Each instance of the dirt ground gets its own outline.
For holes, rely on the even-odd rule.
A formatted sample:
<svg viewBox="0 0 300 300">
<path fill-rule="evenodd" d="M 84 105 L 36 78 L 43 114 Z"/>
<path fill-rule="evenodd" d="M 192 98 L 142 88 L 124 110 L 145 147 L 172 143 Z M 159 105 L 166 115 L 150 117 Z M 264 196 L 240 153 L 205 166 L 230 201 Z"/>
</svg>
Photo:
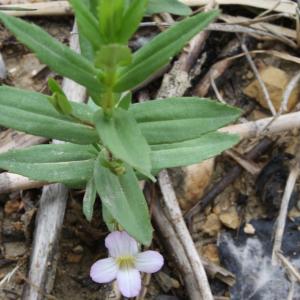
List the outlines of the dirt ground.
<svg viewBox="0 0 300 300">
<path fill-rule="evenodd" d="M 205 259 L 214 264 L 222 266 L 236 275 L 236 282 L 243 275 L 241 270 L 234 266 L 225 250 L 221 249 L 223 236 L 230 235 L 234 241 L 233 245 L 241 245 L 249 238 L 267 239 L 264 235 L 264 226 L 258 225 L 257 221 L 267 220 L 271 225 L 277 218 L 291 164 L 299 146 L 299 130 L 295 129 L 278 134 L 270 134 L 244 140 L 231 151 L 226 152 L 216 158 L 191 167 L 169 170 L 179 201 L 185 213 L 197 203 L 208 197 L 208 192 L 215 189 L 218 182 L 224 180 L 224 191 L 218 193 L 188 223 L 198 251 Z M 287 40 L 297 43 L 295 39 L 286 37 L 281 39 L 232 32 L 210 31 L 209 36 L 193 70 L 195 74 L 186 95 L 195 95 L 197 88 L 204 89 L 204 78 L 216 63 L 225 62 L 224 70 L 219 66 L 220 75 L 208 83 L 208 90 L 201 95 L 213 98 L 241 108 L 245 112 L 239 122 L 243 123 L 271 116 L 255 74 L 241 48 L 241 43 L 245 43 L 250 51 L 259 50 L 263 53 L 252 53 L 252 58 L 269 91 L 274 106 L 279 109 L 283 94 L 289 81 L 299 70 L 299 48 L 293 48 Z M 45 299 L 72 300 L 120 299 L 112 284 L 100 285 L 93 283 L 89 277 L 89 268 L 94 261 L 107 255 L 104 245 L 104 238 L 108 232 L 102 220 L 99 200 L 92 223 L 87 222 L 82 213 L 81 204 L 83 196 L 83 190 L 71 190 L 60 241 L 56 275 L 51 295 L 45 295 Z M 11 278 L 8 282 L 0 283 L 0 300 L 20 299 L 24 283 L 33 284 L 27 281 L 27 271 L 35 223 L 35 216 L 39 206 L 40 188 L 0 196 L 0 281 L 11 274 Z M 4 27 L 0 24 L 0 50 L 9 75 L 2 83 L 18 87 L 47 93 L 47 77 L 54 76 L 60 79 L 12 36 Z M 162 241 L 158 230 L 152 247 L 161 251 L 166 259 L 166 264 L 161 272 L 152 276 L 145 300 L 189 299 L 183 285 L 183 279 L 170 253 Z M 300 254 L 296 246 L 300 243 L 298 239 L 300 211 L 299 184 L 298 178 L 292 197 L 288 218 L 291 225 L 285 235 L 294 238 L 294 245 L 290 245 L 287 238 L 284 253 L 294 253 L 289 257 L 294 263 Z M 73 24 L 73 17 L 47 17 L 31 19 L 59 40 L 67 44 Z M 238 298 L 237 292 L 218 278 L 210 278 L 211 286 L 216 299 L 266 299 L 267 294 Z M 162 75 L 135 93 L 133 98 L 137 101 L 144 97 L 154 97 L 162 82 Z M 257 16 L 260 11 L 244 7 L 228 6 L 223 13 L 250 18 Z M 137 47 L 159 31 L 156 27 L 142 28 L 131 43 L 131 47 Z M 254 159 L 249 159 L 246 154 L 264 139 L 268 139 L 268 147 L 261 153 L 257 153 Z M 289 103 L 289 112 L 298 111 L 300 107 L 299 98 L 300 89 L 297 85 Z M 275 21 L 267 21 L 283 28 L 294 29 L 294 24 L 290 19 L 278 17 Z M 236 181 L 225 183 L 234 168 L 240 168 Z M 269 236 L 269 242 L 260 257 L 268 256 L 271 240 Z M 13 2 L 2 0 L 1 4 L 8 4 Z M 281 53 L 281 57 L 274 55 L 275 51 Z M 272 293 L 269 299 L 278 299 Z M 283 58 L 284 54 L 289 54 L 289 59 Z M 231 57 L 230 64 L 226 59 Z M 2 134 L 7 129 L 2 128 Z"/>
</svg>

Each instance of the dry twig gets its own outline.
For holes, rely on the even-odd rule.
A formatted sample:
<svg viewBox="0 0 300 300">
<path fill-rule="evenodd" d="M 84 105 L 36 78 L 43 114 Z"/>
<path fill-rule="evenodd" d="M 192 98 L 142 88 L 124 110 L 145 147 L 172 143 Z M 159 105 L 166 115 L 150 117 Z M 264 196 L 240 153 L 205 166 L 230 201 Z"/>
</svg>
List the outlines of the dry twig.
<svg viewBox="0 0 300 300">
<path fill-rule="evenodd" d="M 68 190 L 63 184 L 53 184 L 43 188 L 42 195 L 40 201 L 40 205 L 37 216 L 30 266 L 28 277 L 28 281 L 34 284 L 26 284 L 23 291 L 22 300 L 39 300 L 43 297 L 40 291 L 45 291 L 47 294 L 52 289 L 54 281 L 57 259 L 57 254 L 58 240 L 63 222 L 68 195 Z M 85 101 L 85 88 L 66 78 L 63 81 L 63 89 L 68 98 L 79 101 Z M 70 47 L 76 51 L 79 51 L 79 47 L 78 34 L 71 34 Z"/>
<path fill-rule="evenodd" d="M 290 274 L 299 282 L 300 282 L 300 273 L 298 271 L 286 257 L 279 252 L 277 253 L 277 257 L 281 260 L 282 264 L 286 267 Z"/>
<path fill-rule="evenodd" d="M 170 181 L 169 175 L 166 170 L 160 172 L 158 179 L 161 191 L 163 196 L 165 208 L 166 208 L 168 216 L 177 234 L 187 256 L 195 277 L 199 286 L 203 300 L 213 300 L 213 298 L 203 265 L 201 261 L 198 253 L 195 247 L 195 245 L 188 230 L 183 218 L 182 213 L 179 207 L 175 192 Z"/>
<path fill-rule="evenodd" d="M 277 255 L 280 251 L 284 232 L 286 221 L 288 210 L 289 202 L 293 191 L 295 186 L 296 181 L 300 172 L 300 166 L 298 161 L 296 161 L 296 162 L 291 169 L 290 173 L 287 180 L 286 185 L 281 204 L 279 215 L 276 224 L 276 229 L 273 248 L 272 257 L 272 263 L 275 264 L 277 263 Z"/>
<path fill-rule="evenodd" d="M 246 57 L 257 80 L 258 81 L 264 96 L 266 102 L 273 116 L 277 115 L 276 114 L 276 111 L 271 99 L 267 88 L 259 73 L 259 72 L 251 56 L 245 43 L 243 41 L 241 44 L 241 47 L 244 52 Z"/>
<path fill-rule="evenodd" d="M 6 5 L 1 7 L 10 8 L 14 7 L 21 8 L 27 9 L 23 11 L 13 11 L 7 10 L 4 12 L 17 16 L 24 16 L 57 15 L 63 15 L 72 13 L 68 1 L 54 1 L 50 2 L 43 2 L 20 4 Z M 286 13 L 295 17 L 296 13 L 297 4 L 290 0 L 286 0 L 281 2 L 278 6 L 274 8 L 274 7 L 278 0 L 270 0 L 266 1 L 258 0 L 215 0 L 215 5 L 241 5 L 250 6 L 267 10 L 267 11 L 272 10 L 283 13 Z M 187 5 L 192 6 L 200 6 L 209 5 L 213 2 L 210 0 L 179 0 Z"/>
<path fill-rule="evenodd" d="M 284 93 L 283 96 L 281 106 L 279 112 L 279 114 L 283 114 L 282 113 L 287 111 L 288 109 L 288 105 L 289 99 L 293 91 L 296 87 L 299 82 L 300 78 L 300 72 L 298 72 L 290 81 L 286 88 Z"/>
<path fill-rule="evenodd" d="M 282 1 L 279 5 L 275 7 L 275 3 L 276 4 L 278 0 L 270 0 L 266 1 L 258 0 L 215 0 L 216 5 L 241 5 L 264 9 L 269 11 L 271 9 L 275 11 L 280 12 L 287 13 L 291 15 L 295 15 L 296 13 L 297 4 L 293 1 L 289 0 Z M 206 5 L 208 4 L 210 0 L 179 0 L 182 2 L 187 5 L 192 6 L 197 6 Z"/>
</svg>

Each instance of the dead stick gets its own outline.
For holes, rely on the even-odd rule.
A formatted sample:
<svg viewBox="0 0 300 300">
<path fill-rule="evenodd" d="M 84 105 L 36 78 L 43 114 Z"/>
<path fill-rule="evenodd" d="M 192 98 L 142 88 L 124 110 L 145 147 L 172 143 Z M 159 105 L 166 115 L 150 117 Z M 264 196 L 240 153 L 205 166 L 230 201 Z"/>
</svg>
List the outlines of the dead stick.
<svg viewBox="0 0 300 300">
<path fill-rule="evenodd" d="M 272 255 L 272 264 L 277 264 L 278 260 L 277 259 L 277 253 L 279 253 L 281 249 L 282 241 L 285 227 L 288 210 L 289 202 L 296 183 L 296 181 L 300 172 L 300 167 L 298 162 L 296 162 L 292 168 L 288 177 L 281 204 L 279 215 L 276 224 L 276 229 L 273 248 Z"/>
<path fill-rule="evenodd" d="M 254 137 L 258 136 L 262 134 L 266 135 L 269 134 L 275 134 L 284 131 L 291 130 L 296 128 L 300 128 L 300 112 L 296 112 L 292 113 L 286 114 L 279 117 L 273 122 L 273 117 L 261 119 L 261 120 L 249 122 L 241 124 L 228 126 L 221 129 L 218 131 L 234 134 L 238 134 L 241 139 Z M 271 122 L 272 124 L 268 126 Z M 266 131 L 266 126 L 268 128 Z"/>
<path fill-rule="evenodd" d="M 4 5 L 0 5 L 0 11 L 10 15 L 19 17 L 38 16 L 53 16 L 68 15 L 73 14 L 68 1 L 54 1 L 52 2 L 46 2 L 30 3 L 16 4 Z M 14 10 L 15 7 L 18 10 Z"/>
<path fill-rule="evenodd" d="M 265 100 L 268 106 L 268 107 L 274 117 L 276 115 L 276 111 L 272 101 L 270 97 L 269 92 L 265 84 L 260 75 L 259 71 L 256 66 L 253 60 L 245 43 L 242 40 L 241 47 L 245 54 L 247 60 L 259 84 L 261 89 L 264 96 L 264 100 Z"/>
<path fill-rule="evenodd" d="M 216 4 L 219 5 L 242 5 L 269 10 L 273 8 L 275 10 L 274 11 L 292 14 L 292 15 L 296 15 L 296 11 L 297 5 L 296 3 L 290 0 L 283 1 L 276 7 L 273 6 L 277 3 L 277 0 L 270 0 L 266 1 L 256 0 L 215 0 Z M 190 6 L 199 6 L 206 5 L 211 1 L 209 0 L 179 0 L 183 3 Z"/>
<path fill-rule="evenodd" d="M 176 266 L 178 267 L 184 281 L 190 297 L 195 296 L 195 298 L 190 299 L 199 299 L 200 295 L 200 291 L 197 289 L 197 285 L 191 268 L 188 260 L 185 254 L 182 244 L 181 244 L 173 227 L 172 224 L 166 216 L 162 207 L 159 201 L 154 200 L 152 201 L 156 201 L 152 208 L 152 214 L 157 230 L 161 235 L 163 237 L 162 241 L 175 261 Z M 205 269 L 209 275 L 213 278 L 217 278 L 230 286 L 233 286 L 235 282 L 235 278 L 233 274 L 220 266 L 210 262 L 204 259 L 202 259 Z M 146 195 L 149 194 L 149 186 L 145 188 Z M 150 198 L 150 196 L 146 198 Z"/>
<path fill-rule="evenodd" d="M 168 219 L 165 215 L 158 200 L 152 207 L 153 218 L 156 225 L 157 229 L 161 234 L 163 238 L 163 243 L 165 243 L 168 249 L 176 263 L 176 265 L 182 275 L 183 280 L 188 294 L 191 300 L 197 300 L 201 299 L 201 293 L 199 289 L 190 264 L 188 259 L 183 248 L 182 243 L 178 240 L 177 235 L 172 225 Z"/>
<path fill-rule="evenodd" d="M 8 129 L 0 133 L 0 153 L 3 153 L 9 150 L 19 148 L 24 148 L 26 147 L 44 143 L 48 140 L 47 138 L 35 136 L 20 132 L 16 131 L 12 129 Z"/>
<path fill-rule="evenodd" d="M 34 188 L 39 188 L 48 183 L 43 182 L 35 181 L 34 181 L 27 178 L 23 176 L 11 173 L 5 172 L 4 172 L 0 174 L 0 193 L 7 194 L 5 193 L 10 193 L 21 190 L 33 189 Z"/>
<path fill-rule="evenodd" d="M 300 283 L 300 275 L 298 271 L 288 259 L 279 252 L 280 253 L 277 253 L 278 258 L 280 259 L 282 263 L 293 277 Z"/>
<path fill-rule="evenodd" d="M 72 13 L 68 1 L 55 1 L 51 2 L 30 3 L 22 4 L 0 5 L 0 10 L 2 6 L 7 9 L 11 9 L 15 7 L 19 8 L 23 8 L 27 9 L 23 11 L 3 10 L 6 13 L 16 16 L 25 16 L 58 15 L 64 15 Z M 278 0 L 270 0 L 266 1 L 256 0 L 215 0 L 216 5 L 241 5 L 250 6 L 267 10 L 271 9 Z M 293 15 L 297 15 L 296 14 L 297 3 L 287 0 L 276 7 L 274 11 L 285 13 Z M 187 5 L 192 6 L 202 6 L 210 4 L 212 0 L 179 0 Z"/>
<path fill-rule="evenodd" d="M 182 213 L 179 207 L 175 192 L 173 188 L 168 174 L 166 170 L 160 172 L 158 179 L 161 191 L 163 196 L 165 208 L 166 208 L 168 216 L 176 232 L 188 258 L 189 262 L 191 266 L 195 277 L 199 286 L 203 300 L 213 300 L 213 298 L 203 265 L 200 259 L 199 255 L 197 251 L 194 243 L 186 225 L 183 218 Z"/>
<path fill-rule="evenodd" d="M 53 286 L 55 275 L 57 258 L 56 256 L 58 245 L 58 241 L 63 222 L 68 195 L 68 190 L 63 184 L 51 184 L 51 185 L 44 187 L 40 201 L 40 205 L 37 216 L 36 223 L 36 227 L 34 236 L 33 247 L 30 264 L 30 268 L 28 276 L 28 280 L 38 287 L 38 290 L 31 285 L 27 284 L 26 283 L 23 291 L 22 300 L 40 300 L 43 298 L 39 290 L 49 293 Z M 83 102 L 85 99 L 85 88 L 68 79 L 63 79 L 63 89 L 67 97 L 79 102 Z M 74 50 L 78 52 L 79 48 L 78 34 L 73 33 L 71 37 L 70 42 L 70 47 Z M 57 140 L 53 142 L 59 143 Z"/>
</svg>

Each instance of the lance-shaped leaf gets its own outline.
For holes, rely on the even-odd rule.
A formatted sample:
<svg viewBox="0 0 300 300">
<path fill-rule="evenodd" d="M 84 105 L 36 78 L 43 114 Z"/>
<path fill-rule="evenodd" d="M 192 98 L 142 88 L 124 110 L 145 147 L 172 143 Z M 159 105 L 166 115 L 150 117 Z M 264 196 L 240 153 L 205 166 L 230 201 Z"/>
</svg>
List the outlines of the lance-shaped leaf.
<svg viewBox="0 0 300 300">
<path fill-rule="evenodd" d="M 138 123 L 140 128 L 148 143 L 152 145 L 157 144 L 172 143 L 197 138 L 204 134 L 215 130 L 225 125 L 234 121 L 240 116 L 241 112 L 239 109 L 213 101 L 196 97 L 188 98 L 171 98 L 163 100 L 156 100 L 132 105 L 130 109 Z"/>
<path fill-rule="evenodd" d="M 177 0 L 148 0 L 148 4 L 146 12 L 146 14 L 155 14 L 164 12 L 171 13 L 177 15 L 182 15 L 184 16 L 192 14 L 192 10 L 186 5 Z"/>
<path fill-rule="evenodd" d="M 112 153 L 114 157 L 122 160 L 145 175 L 151 177 L 150 148 L 140 130 L 134 118 L 129 111 L 119 108 L 114 111 L 113 117 L 109 118 L 104 114 L 102 110 L 98 110 L 95 114 L 95 120 L 96 128 L 102 142 Z"/>
<path fill-rule="evenodd" d="M 176 167 L 189 165 L 194 164 L 215 156 L 219 154 L 225 150 L 230 148 L 239 142 L 239 136 L 226 134 L 217 132 L 213 132 L 202 136 L 199 138 L 186 141 L 178 143 L 167 144 L 163 145 L 157 145 L 150 147 L 152 148 L 151 157 L 154 174 L 159 170 L 166 168 Z"/>
<path fill-rule="evenodd" d="M 99 24 L 97 19 L 92 13 L 89 9 L 89 7 L 88 3 L 82 0 L 70 0 L 70 4 L 71 4 L 75 12 L 76 19 L 81 33 L 87 38 L 89 42 L 93 45 L 94 49 L 98 49 L 101 46 L 102 42 L 100 35 L 99 28 Z"/>
<path fill-rule="evenodd" d="M 157 36 L 134 54 L 132 64 L 124 68 L 120 71 L 119 78 L 114 89 L 119 92 L 128 90 L 133 88 L 145 80 L 151 75 L 169 62 L 175 54 L 176 55 L 188 41 L 204 28 L 218 15 L 218 11 L 212 11 L 207 13 L 202 13 L 184 20 L 178 23 Z"/>
<path fill-rule="evenodd" d="M 41 145 L 30 147 L 25 149 L 13 150 L 0 154 L 0 168 L 7 170 L 14 173 L 22 175 L 34 180 L 49 182 L 57 182 L 64 183 L 71 186 L 82 186 L 92 177 L 95 158 L 98 156 L 96 150 L 91 146 L 68 144 L 54 144 L 52 145 Z"/>
<path fill-rule="evenodd" d="M 122 25 L 120 30 L 118 33 L 119 40 L 123 43 L 127 43 L 137 29 L 141 20 L 142 20 L 144 13 L 146 8 L 147 0 L 132 0 L 124 15 L 122 19 Z"/>
<path fill-rule="evenodd" d="M 133 170 L 130 166 L 126 165 L 126 172 L 120 176 L 115 175 L 108 169 L 103 166 L 101 161 L 107 158 L 101 153 L 95 165 L 94 177 L 98 194 L 99 194 L 104 205 L 112 216 L 127 232 L 144 245 L 149 245 L 152 239 L 152 228 L 150 218 L 146 201 L 140 188 L 135 174 Z"/>
<path fill-rule="evenodd" d="M 61 75 L 69 78 L 88 88 L 91 91 L 99 93 L 102 90 L 101 83 L 96 79 L 97 71 L 89 61 L 52 37 L 49 34 L 39 27 L 35 25 L 14 17 L 1 13 L 0 14 L 0 19 L 7 28 L 14 33 L 18 40 L 22 42 L 34 52 L 41 61 L 49 66 L 54 71 Z"/>
<path fill-rule="evenodd" d="M 98 0 L 98 10 L 99 28 L 103 41 L 108 44 L 113 43 L 119 43 L 118 35 L 117 35 L 120 30 L 122 26 L 122 21 L 125 9 L 124 0 L 113 0 L 115 1 L 107 0 Z"/>
<path fill-rule="evenodd" d="M 96 199 L 96 193 L 97 195 L 95 183 L 93 176 L 87 183 L 85 192 L 83 200 L 83 213 L 88 221 L 90 221 L 92 220 L 94 208 L 94 204 Z"/>
<path fill-rule="evenodd" d="M 72 108 L 72 112 L 77 118 L 82 120 L 82 123 L 68 116 L 63 115 L 57 112 L 53 106 L 49 102 L 47 96 L 39 93 L 17 89 L 5 86 L 0 86 L 0 108 L 1 112 L 0 117 L 0 125 L 18 130 L 35 135 L 81 144 L 89 144 L 97 142 L 99 138 L 95 129 L 87 124 L 92 122 L 93 112 L 87 105 L 75 103 L 70 101 Z"/>
</svg>

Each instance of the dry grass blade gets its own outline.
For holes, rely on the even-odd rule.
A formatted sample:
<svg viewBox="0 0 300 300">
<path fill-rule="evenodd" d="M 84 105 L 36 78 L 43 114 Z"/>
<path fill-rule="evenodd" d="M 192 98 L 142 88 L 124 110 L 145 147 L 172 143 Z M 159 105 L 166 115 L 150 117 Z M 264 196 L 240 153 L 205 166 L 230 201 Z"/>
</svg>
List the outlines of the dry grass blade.
<svg viewBox="0 0 300 300">
<path fill-rule="evenodd" d="M 272 10 L 274 11 L 286 13 L 293 15 L 297 14 L 296 13 L 297 4 L 291 0 L 287 0 L 283 1 L 278 5 L 276 5 L 278 1 L 279 0 L 270 0 L 266 1 L 258 0 L 215 0 L 216 5 L 238 5 L 249 6 L 257 8 L 264 9 L 268 11 Z M 210 0 L 179 0 L 183 3 L 190 6 L 199 6 L 206 5 L 208 4 Z"/>
</svg>

